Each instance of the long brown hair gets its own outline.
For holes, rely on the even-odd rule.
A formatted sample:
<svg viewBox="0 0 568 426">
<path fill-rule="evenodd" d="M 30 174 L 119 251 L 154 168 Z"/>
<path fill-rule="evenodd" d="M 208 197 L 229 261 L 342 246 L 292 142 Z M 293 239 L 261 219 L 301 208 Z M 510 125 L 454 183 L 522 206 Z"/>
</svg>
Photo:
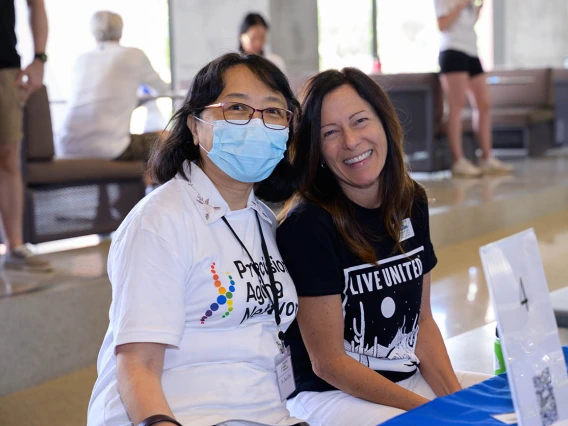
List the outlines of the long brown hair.
<svg viewBox="0 0 568 426">
<path fill-rule="evenodd" d="M 340 71 L 336 70 L 325 71 L 311 78 L 306 84 L 300 98 L 303 113 L 297 124 L 297 131 L 290 146 L 290 159 L 299 176 L 298 191 L 285 205 L 279 216 L 281 221 L 294 209 L 306 202 L 317 204 L 330 213 L 337 228 L 346 244 L 353 253 L 366 262 L 374 265 L 378 259 L 370 241 L 370 237 L 356 220 L 353 210 L 336 177 L 329 168 L 320 167 L 322 162 L 320 129 L 322 104 L 325 96 L 343 85 L 349 85 L 357 92 L 359 96 L 371 105 L 382 123 L 387 137 L 387 155 L 384 166 L 380 174 L 381 183 L 379 191 L 384 223 L 389 237 L 396 242 L 395 249 L 403 250 L 398 238 L 403 219 L 409 217 L 415 196 L 414 184 L 408 173 L 404 162 L 403 143 L 403 132 L 395 110 L 386 92 L 366 74 L 355 68 L 345 68 Z"/>
</svg>

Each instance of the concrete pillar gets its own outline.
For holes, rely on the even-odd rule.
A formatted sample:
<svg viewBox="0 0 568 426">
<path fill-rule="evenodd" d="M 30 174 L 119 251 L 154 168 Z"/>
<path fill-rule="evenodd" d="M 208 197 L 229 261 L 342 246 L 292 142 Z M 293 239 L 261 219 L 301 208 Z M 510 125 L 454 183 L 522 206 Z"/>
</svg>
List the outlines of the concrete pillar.
<svg viewBox="0 0 568 426">
<path fill-rule="evenodd" d="M 317 0 L 217 0 L 213 1 L 193 0 L 169 0 L 170 10 L 172 79 L 175 88 L 187 88 L 196 72 L 209 61 L 224 53 L 238 50 L 238 32 L 241 21 L 248 12 L 258 12 L 268 20 L 271 27 L 268 49 L 281 56 L 285 61 L 288 73 L 316 73 L 318 68 Z"/>
<path fill-rule="evenodd" d="M 317 0 L 269 0 L 271 33 L 270 42 L 272 51 L 278 54 L 285 60 L 288 75 L 317 73 L 319 66 L 318 41 L 318 25 Z"/>
</svg>

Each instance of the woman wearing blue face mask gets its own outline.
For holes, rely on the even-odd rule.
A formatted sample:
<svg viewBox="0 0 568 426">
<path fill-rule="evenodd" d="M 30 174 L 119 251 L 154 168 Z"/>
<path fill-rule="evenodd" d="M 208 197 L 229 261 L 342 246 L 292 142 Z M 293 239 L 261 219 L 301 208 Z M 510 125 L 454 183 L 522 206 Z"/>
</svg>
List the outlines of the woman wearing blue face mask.
<svg viewBox="0 0 568 426">
<path fill-rule="evenodd" d="M 254 55 L 227 54 L 208 64 L 196 76 L 183 106 L 174 116 L 172 130 L 151 159 L 150 167 L 161 186 L 138 204 L 124 221 L 115 236 L 110 250 L 108 270 L 113 289 L 110 323 L 98 360 L 99 377 L 95 385 L 89 407 L 88 425 L 157 425 L 180 424 L 196 426 L 225 425 L 300 425 L 302 420 L 291 417 L 282 401 L 294 390 L 289 353 L 282 341 L 284 332 L 297 314 L 297 296 L 291 279 L 275 244 L 276 220 L 272 212 L 256 198 L 255 191 L 274 201 L 287 195 L 292 177 L 286 153 L 294 116 L 299 114 L 299 106 L 283 74 L 270 61 Z"/>
</svg>

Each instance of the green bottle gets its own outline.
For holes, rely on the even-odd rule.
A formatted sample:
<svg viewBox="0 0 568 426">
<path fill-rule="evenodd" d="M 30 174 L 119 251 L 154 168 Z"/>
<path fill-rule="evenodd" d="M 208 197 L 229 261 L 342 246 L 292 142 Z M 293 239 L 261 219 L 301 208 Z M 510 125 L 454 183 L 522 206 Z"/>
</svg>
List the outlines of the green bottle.
<svg viewBox="0 0 568 426">
<path fill-rule="evenodd" d="M 494 371 L 495 375 L 503 374 L 506 370 L 506 366 L 504 360 L 501 344 L 499 336 L 498 330 L 496 327 L 496 335 L 494 343 Z"/>
</svg>

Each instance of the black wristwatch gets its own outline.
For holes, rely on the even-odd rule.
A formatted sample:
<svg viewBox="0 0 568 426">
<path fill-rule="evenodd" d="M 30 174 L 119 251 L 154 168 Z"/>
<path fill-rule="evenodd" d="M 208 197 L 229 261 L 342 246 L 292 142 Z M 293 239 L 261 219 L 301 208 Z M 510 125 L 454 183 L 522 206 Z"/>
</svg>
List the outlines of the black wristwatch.
<svg viewBox="0 0 568 426">
<path fill-rule="evenodd" d="M 34 57 L 34 59 L 36 59 L 44 63 L 46 62 L 48 58 L 46 54 L 44 53 L 36 53 Z"/>
</svg>

